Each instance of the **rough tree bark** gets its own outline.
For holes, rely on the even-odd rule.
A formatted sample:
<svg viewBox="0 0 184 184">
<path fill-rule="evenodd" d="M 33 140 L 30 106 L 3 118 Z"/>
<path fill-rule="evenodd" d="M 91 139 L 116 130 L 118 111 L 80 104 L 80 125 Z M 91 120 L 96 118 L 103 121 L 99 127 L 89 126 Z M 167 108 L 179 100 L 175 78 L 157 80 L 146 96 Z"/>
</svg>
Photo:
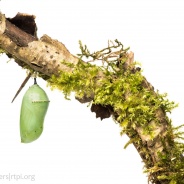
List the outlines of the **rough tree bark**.
<svg viewBox="0 0 184 184">
<path fill-rule="evenodd" d="M 63 61 L 67 61 L 75 66 L 79 62 L 79 58 L 71 54 L 64 45 L 60 42 L 49 37 L 50 36 L 45 35 L 38 39 L 36 35 L 36 25 L 34 21 L 34 16 L 25 15 L 19 14 L 13 19 L 8 19 L 2 14 L 0 14 L 0 48 L 5 53 L 11 58 L 12 58 L 17 62 L 19 66 L 38 72 L 40 77 L 46 80 L 50 79 L 53 75 L 58 76 L 62 71 L 73 74 L 73 69 L 67 65 L 60 62 Z M 174 134 L 172 134 L 169 128 L 170 126 L 170 122 L 166 116 L 166 112 L 162 108 L 158 108 L 156 112 L 156 118 L 161 123 L 157 124 L 154 120 L 148 122 L 148 126 L 151 126 L 154 134 L 154 137 L 145 134 L 143 127 L 139 126 L 136 127 L 129 132 L 126 132 L 130 139 L 130 140 L 139 139 L 139 142 L 133 141 L 132 142 L 134 145 L 142 159 L 145 164 L 145 168 L 148 169 L 148 178 L 149 182 L 157 184 L 178 183 L 177 179 L 159 179 L 158 176 L 162 175 L 162 171 L 165 175 L 164 165 L 163 167 L 159 167 L 160 158 L 158 153 L 165 154 L 170 151 L 175 143 L 174 140 Z M 118 112 L 115 112 L 114 108 L 110 106 L 106 107 L 100 104 L 93 104 L 91 111 L 96 112 L 97 117 L 106 118 L 111 115 L 113 115 L 118 122 Z M 152 85 L 144 78 L 142 86 L 155 95 L 157 95 Z M 82 103 L 88 102 L 94 99 L 94 94 L 91 92 L 91 96 L 85 97 L 82 99 L 77 99 Z M 127 57 L 126 64 L 129 65 L 134 61 L 133 54 L 132 52 L 128 52 Z M 102 72 L 99 72 L 96 77 L 96 79 L 105 77 Z M 183 161 L 183 157 L 181 155 L 181 161 Z M 172 159 L 177 159 L 174 157 L 170 160 L 172 163 Z M 183 184 L 183 181 L 179 182 Z M 172 138 L 171 133 L 173 136 Z"/>
</svg>

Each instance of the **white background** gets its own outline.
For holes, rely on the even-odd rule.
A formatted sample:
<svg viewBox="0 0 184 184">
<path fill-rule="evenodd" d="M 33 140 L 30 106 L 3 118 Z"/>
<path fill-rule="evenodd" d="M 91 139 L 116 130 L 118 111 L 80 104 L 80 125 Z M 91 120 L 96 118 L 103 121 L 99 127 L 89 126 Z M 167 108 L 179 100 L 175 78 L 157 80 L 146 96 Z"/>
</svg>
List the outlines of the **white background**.
<svg viewBox="0 0 184 184">
<path fill-rule="evenodd" d="M 33 82 L 31 79 L 12 105 L 11 100 L 22 82 L 26 76 L 26 71 L 22 69 L 12 60 L 7 63 L 8 57 L 0 57 L 0 78 L 1 82 L 0 87 L 0 175 L 12 174 L 13 175 L 35 175 L 35 181 L 25 180 L 19 180 L 19 182 L 12 180 L 11 183 L 30 183 L 40 184 L 44 183 L 65 184 L 125 184 L 136 183 L 147 184 L 147 178 L 143 171 L 143 165 L 138 154 L 132 145 L 125 150 L 122 148 L 128 139 L 126 136 L 121 137 L 119 133 L 121 128 L 110 119 L 101 121 L 95 118 L 95 114 L 90 112 L 90 108 L 85 104 L 83 105 L 73 99 L 70 101 L 65 100 L 61 92 L 57 91 L 51 91 L 46 85 L 45 81 L 38 79 L 38 83 L 47 93 L 51 101 L 45 121 L 45 125 L 43 133 L 37 141 L 29 144 L 24 144 L 20 143 L 19 131 L 19 121 L 21 101 L 24 93 Z M 38 36 L 41 37 L 44 33 L 64 43 L 71 53 L 75 54 L 79 53 L 79 40 L 88 45 L 89 49 L 93 51 L 103 48 L 107 45 L 107 41 L 117 39 L 123 43 L 126 47 L 130 46 L 135 55 L 135 60 L 142 63 L 143 73 L 151 84 L 162 93 L 167 91 L 170 99 L 180 103 L 180 107 L 173 111 L 171 116 L 175 125 L 183 124 L 184 94 L 184 74 L 183 70 L 184 28 L 183 24 L 184 18 L 184 6 L 182 0 L 100 0 L 38 0 L 1 0 L 0 5 L 0 11 L 8 17 L 14 17 L 17 12 L 35 14 L 38 28 Z M 2 180 L 0 183 L 9 183 L 9 180 Z"/>
</svg>

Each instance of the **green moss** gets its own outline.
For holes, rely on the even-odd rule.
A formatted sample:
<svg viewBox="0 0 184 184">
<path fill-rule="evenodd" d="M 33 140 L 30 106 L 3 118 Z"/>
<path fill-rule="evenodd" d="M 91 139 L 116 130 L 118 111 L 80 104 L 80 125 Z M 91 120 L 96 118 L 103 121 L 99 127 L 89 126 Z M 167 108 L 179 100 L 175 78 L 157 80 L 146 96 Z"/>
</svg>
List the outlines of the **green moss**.
<svg viewBox="0 0 184 184">
<path fill-rule="evenodd" d="M 144 87 L 143 83 L 144 79 L 141 71 L 132 70 L 132 65 L 125 69 L 124 65 L 127 58 L 127 49 L 124 49 L 121 43 L 117 41 L 117 45 L 112 46 L 93 53 L 91 54 L 87 48 L 80 43 L 81 53 L 79 55 L 81 59 L 84 57 L 89 58 L 91 57 L 93 61 L 100 60 L 105 64 L 100 67 L 87 63 L 82 62 L 80 58 L 77 66 L 66 62 L 61 62 L 72 68 L 72 73 L 61 71 L 59 76 L 53 76 L 47 81 L 52 88 L 57 88 L 63 91 L 67 99 L 71 93 L 75 91 L 75 95 L 79 98 L 83 98 L 85 96 L 90 97 L 93 93 L 93 104 L 100 104 L 104 106 L 111 105 L 118 116 L 116 119 L 122 129 L 121 134 L 126 133 L 131 138 L 125 147 L 131 143 L 138 144 L 140 148 L 139 152 L 143 152 L 147 159 L 146 167 L 152 165 L 151 167 L 147 169 L 147 172 L 154 173 L 162 171 L 162 174 L 157 178 L 160 180 L 167 180 L 171 183 L 178 183 L 184 176 L 184 161 L 182 155 L 184 151 L 184 144 L 177 142 L 175 138 L 183 138 L 183 133 L 179 131 L 179 128 L 173 128 L 172 124 L 166 113 L 170 112 L 178 105 L 173 102 L 170 102 L 167 98 L 167 94 L 159 94 L 159 93 Z M 155 136 L 153 129 L 155 129 L 148 124 L 153 120 L 159 125 L 162 121 L 157 118 L 156 111 L 161 108 L 165 113 L 166 119 L 168 122 L 167 139 L 173 146 L 173 150 L 165 150 L 164 154 L 159 152 L 160 162 L 153 166 L 149 157 L 151 157 L 147 149 L 145 149 L 144 145 L 138 135 L 135 131 L 136 127 L 142 127 L 144 135 L 149 135 L 153 140 Z M 118 52 L 111 52 L 112 48 L 120 48 Z M 116 53 L 116 57 L 112 59 L 111 57 L 111 53 Z M 163 146 L 166 148 L 165 144 L 163 139 Z"/>
<path fill-rule="evenodd" d="M 6 52 L 4 50 L 0 48 L 0 55 L 4 53 Z"/>
<path fill-rule="evenodd" d="M 84 95 L 89 96 L 90 96 L 93 91 L 94 91 L 95 85 L 94 81 L 99 70 L 98 67 L 89 64 L 85 64 L 80 61 L 79 61 L 77 65 L 73 67 L 72 65 L 73 70 L 72 73 L 63 72 L 61 71 L 59 75 L 59 77 L 54 75 L 48 80 L 49 84 L 52 88 L 57 88 L 61 90 L 62 90 L 65 95 L 66 99 L 67 98 L 69 97 L 71 92 L 75 92 L 76 96 L 80 98 L 84 97 Z"/>
</svg>

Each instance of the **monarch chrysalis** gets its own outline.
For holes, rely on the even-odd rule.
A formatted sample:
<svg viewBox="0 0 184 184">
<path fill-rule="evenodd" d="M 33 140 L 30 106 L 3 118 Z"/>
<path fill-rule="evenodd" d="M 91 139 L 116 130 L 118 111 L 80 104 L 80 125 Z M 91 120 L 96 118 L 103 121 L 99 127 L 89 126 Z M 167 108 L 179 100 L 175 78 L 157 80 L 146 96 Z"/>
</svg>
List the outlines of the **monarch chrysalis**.
<svg viewBox="0 0 184 184">
<path fill-rule="evenodd" d="M 28 89 L 23 97 L 21 108 L 20 121 L 20 130 L 21 142 L 24 143 L 29 143 L 36 140 L 42 134 L 43 128 L 44 119 L 48 108 L 49 102 L 48 96 L 47 95 L 43 89 L 36 83 L 36 78 L 35 80 L 35 84 L 33 85 Z"/>
</svg>

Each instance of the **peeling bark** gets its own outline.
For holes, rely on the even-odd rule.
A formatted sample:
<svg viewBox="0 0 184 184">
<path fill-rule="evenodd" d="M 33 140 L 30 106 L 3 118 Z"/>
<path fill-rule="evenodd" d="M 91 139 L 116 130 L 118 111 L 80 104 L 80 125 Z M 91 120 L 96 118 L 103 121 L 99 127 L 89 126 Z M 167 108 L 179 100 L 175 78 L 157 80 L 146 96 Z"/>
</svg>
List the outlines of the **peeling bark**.
<svg viewBox="0 0 184 184">
<path fill-rule="evenodd" d="M 60 42 L 56 40 L 51 39 L 50 37 L 46 35 L 42 36 L 39 41 L 33 36 L 23 31 L 17 27 L 6 20 L 2 13 L 0 16 L 0 45 L 1 49 L 5 50 L 7 54 L 9 54 L 17 61 L 18 59 L 18 64 L 22 66 L 28 65 L 32 69 L 45 75 L 49 77 L 53 74 L 56 75 L 61 71 L 71 72 L 71 69 L 61 64 L 61 61 L 67 61 L 77 65 L 78 58 L 71 54 L 64 45 Z"/>
</svg>

